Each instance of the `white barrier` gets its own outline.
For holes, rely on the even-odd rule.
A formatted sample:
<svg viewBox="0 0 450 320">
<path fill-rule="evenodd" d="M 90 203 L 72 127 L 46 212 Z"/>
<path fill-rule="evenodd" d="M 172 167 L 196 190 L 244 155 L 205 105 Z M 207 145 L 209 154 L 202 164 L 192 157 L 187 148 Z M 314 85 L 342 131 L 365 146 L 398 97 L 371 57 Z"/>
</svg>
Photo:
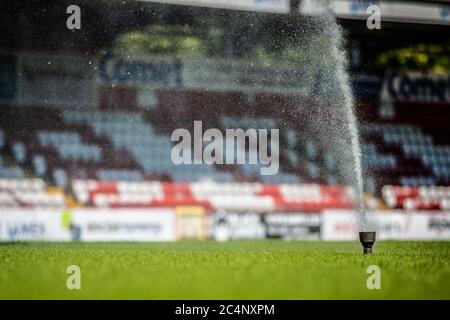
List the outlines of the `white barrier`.
<svg viewBox="0 0 450 320">
<path fill-rule="evenodd" d="M 222 212 L 218 212 L 209 217 L 212 218 L 212 232 L 211 236 L 216 240 L 220 241 L 250 239 L 263 239 L 267 237 L 265 233 L 266 229 L 259 213 L 251 212 L 242 213 Z"/>
<path fill-rule="evenodd" d="M 74 239 L 85 241 L 171 241 L 176 239 L 175 212 L 171 209 L 79 209 L 64 212 L 58 211 L 23 209 L 13 209 L 11 210 L 3 210 L 0 214 L 0 241 L 67 241 Z"/>
<path fill-rule="evenodd" d="M 63 212 L 55 210 L 29 209 L 10 209 L 0 211 L 0 241 L 67 241 L 74 239 L 85 241 L 171 241 L 176 240 L 179 226 L 175 209 L 96 209 L 79 209 Z M 219 213 L 210 216 L 212 229 L 210 236 L 218 240 L 279 238 L 284 239 L 320 239 L 332 241 L 350 241 L 358 239 L 359 224 L 357 214 L 349 210 L 328 210 L 322 214 L 282 213 L 272 214 L 250 213 L 245 214 Z M 439 213 L 419 212 L 390 211 L 371 215 L 378 240 L 450 240 L 450 212 Z"/>
<path fill-rule="evenodd" d="M 374 231 L 377 231 L 377 238 L 380 240 L 450 240 L 450 213 L 446 212 L 433 213 L 427 212 L 420 212 L 388 211 L 390 212 L 375 213 L 369 214 L 369 220 L 373 221 L 374 227 Z M 329 210 L 324 212 L 322 216 L 321 235 L 321 239 L 334 241 L 345 240 L 358 240 L 359 223 L 357 214 L 355 212 L 346 210 L 338 211 Z"/>
<path fill-rule="evenodd" d="M 282 212 L 266 213 L 258 212 L 242 212 L 238 213 L 230 212 L 217 212 L 211 216 L 212 231 L 210 236 L 217 240 L 223 241 L 228 240 L 251 239 L 259 239 L 272 238 L 290 240 L 319 240 L 320 232 L 320 214 L 316 214 L 297 212 L 284 213 Z"/>
<path fill-rule="evenodd" d="M 69 229 L 64 229 L 62 225 L 62 213 L 54 210 L 26 209 L 9 209 L 0 211 L 0 241 L 23 241 L 27 240 L 40 241 L 66 241 L 71 239 Z"/>
<path fill-rule="evenodd" d="M 80 232 L 80 240 L 87 241 L 172 241 L 176 239 L 175 224 L 175 215 L 174 210 L 170 209 L 105 209 L 79 209 L 74 211 L 72 223 Z"/>
</svg>

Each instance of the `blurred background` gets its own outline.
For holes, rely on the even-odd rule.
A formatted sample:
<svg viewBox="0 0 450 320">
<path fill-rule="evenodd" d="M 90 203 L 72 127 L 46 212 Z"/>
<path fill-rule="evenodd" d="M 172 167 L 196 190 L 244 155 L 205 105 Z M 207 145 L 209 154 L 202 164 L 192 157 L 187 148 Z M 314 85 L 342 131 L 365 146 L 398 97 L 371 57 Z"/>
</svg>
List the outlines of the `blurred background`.
<svg viewBox="0 0 450 320">
<path fill-rule="evenodd" d="M 340 106 L 341 98 L 333 71 L 336 58 L 330 50 L 330 25 L 318 18 L 311 1 L 291 0 L 180 0 L 154 1 L 78 0 L 74 9 L 70 1 L 4 1 L 0 3 L 0 233 L 0 240 L 170 241 L 180 239 L 262 239 L 267 238 L 341 240 L 355 240 L 358 231 L 357 204 L 346 120 Z M 391 1 L 337 0 L 327 3 L 343 35 L 341 55 L 345 58 L 359 130 L 366 206 L 369 213 L 375 215 L 380 239 L 450 239 L 450 3 L 446 1 Z M 173 131 L 182 127 L 193 133 L 194 120 L 202 121 L 204 131 L 209 128 L 280 129 L 280 147 L 271 151 L 279 156 L 280 168 L 276 175 L 260 176 L 260 165 L 245 164 L 213 165 L 175 165 L 171 159 Z M 381 11 L 381 29 L 368 29 L 368 6 L 377 5 Z M 243 147 L 247 156 L 258 151 Z"/>
</svg>

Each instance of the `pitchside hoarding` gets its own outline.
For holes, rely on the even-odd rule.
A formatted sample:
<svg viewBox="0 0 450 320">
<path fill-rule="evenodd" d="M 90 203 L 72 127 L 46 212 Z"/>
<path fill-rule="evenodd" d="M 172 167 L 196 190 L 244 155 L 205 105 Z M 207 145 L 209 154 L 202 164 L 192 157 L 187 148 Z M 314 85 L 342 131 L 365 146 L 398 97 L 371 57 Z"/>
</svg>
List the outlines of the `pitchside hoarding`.
<svg viewBox="0 0 450 320">
<path fill-rule="evenodd" d="M 0 213 L 0 241 L 67 241 L 71 240 L 92 241 L 172 241 L 176 239 L 175 212 L 171 209 L 77 209 L 64 212 L 53 210 L 16 209 L 4 210 Z"/>
<path fill-rule="evenodd" d="M 0 241 L 65 241 L 70 239 L 70 233 L 63 227 L 62 220 L 62 216 L 61 212 L 53 210 L 35 209 L 2 209 L 0 216 Z"/>
<path fill-rule="evenodd" d="M 171 241 L 175 240 L 175 215 L 173 209 L 131 209 L 78 209 L 73 213 L 72 226 L 79 231 L 79 239 L 83 241 Z"/>
<path fill-rule="evenodd" d="M 229 240 L 250 239 L 265 239 L 304 240 L 318 240 L 320 235 L 320 214 L 275 212 L 271 213 L 255 212 L 242 212 L 238 213 L 232 212 L 216 212 L 211 217 L 212 220 L 211 227 L 212 232 L 210 236 L 214 239 L 221 241 Z"/>
<path fill-rule="evenodd" d="M 320 235 L 320 229 L 321 219 L 320 214 L 310 213 L 290 213 L 277 212 L 273 213 L 268 213 L 264 215 L 264 220 L 266 228 L 266 234 L 268 238 L 276 238 L 288 240 L 318 240 Z"/>
<path fill-rule="evenodd" d="M 266 233 L 265 226 L 260 213 L 254 212 L 239 213 L 227 212 L 218 212 L 209 217 L 212 219 L 211 228 L 211 237 L 218 241 L 219 241 L 250 239 L 266 239 Z"/>
<path fill-rule="evenodd" d="M 91 241 L 172 241 L 178 239 L 177 216 L 174 209 L 104 209 L 92 208 L 61 212 L 54 210 L 28 209 L 5 209 L 0 214 L 0 241 L 68 241 L 72 240 Z M 244 239 L 259 239 L 274 238 L 290 240 L 354 241 L 358 239 L 359 226 L 357 213 L 347 210 L 328 210 L 321 214 L 297 213 L 270 213 L 253 212 L 241 213 L 219 212 L 209 216 L 210 231 L 208 237 L 221 241 Z M 400 211 L 387 211 L 373 214 L 378 240 L 450 240 L 450 212 L 437 212 L 433 213 L 421 211 L 408 212 Z"/>
<path fill-rule="evenodd" d="M 435 213 L 415 211 L 413 212 L 389 211 L 375 214 L 369 213 L 369 221 L 374 223 L 373 231 L 377 231 L 377 238 L 380 240 L 450 240 L 450 212 Z M 333 241 L 349 241 L 358 239 L 359 225 L 359 219 L 357 214 L 353 211 L 337 211 L 329 210 L 322 213 L 321 235 L 321 239 Z"/>
</svg>

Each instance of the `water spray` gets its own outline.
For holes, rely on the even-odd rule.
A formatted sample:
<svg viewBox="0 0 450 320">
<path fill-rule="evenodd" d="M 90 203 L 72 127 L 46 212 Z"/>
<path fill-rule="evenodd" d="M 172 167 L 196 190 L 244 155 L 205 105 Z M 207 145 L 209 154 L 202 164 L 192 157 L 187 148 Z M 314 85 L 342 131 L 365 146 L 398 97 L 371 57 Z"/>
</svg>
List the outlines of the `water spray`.
<svg viewBox="0 0 450 320">
<path fill-rule="evenodd" d="M 343 34 L 340 26 L 336 23 L 336 19 L 329 6 L 329 0 L 317 1 L 307 0 L 306 5 L 310 6 L 310 10 L 315 11 L 320 17 L 325 27 L 325 31 L 329 39 L 329 45 L 330 55 L 333 60 L 335 66 L 334 75 L 338 83 L 339 93 L 343 99 L 343 115 L 347 123 L 347 129 L 350 136 L 351 148 L 351 155 L 354 175 L 353 184 L 356 190 L 357 194 L 359 209 L 360 228 L 359 237 L 364 249 L 364 254 L 372 254 L 372 249 L 376 236 L 376 232 L 365 231 L 368 223 L 365 210 L 363 174 L 361 159 L 361 151 L 358 128 L 358 122 L 354 110 L 354 101 L 349 79 L 347 72 L 347 63 L 342 45 L 343 41 Z"/>
</svg>

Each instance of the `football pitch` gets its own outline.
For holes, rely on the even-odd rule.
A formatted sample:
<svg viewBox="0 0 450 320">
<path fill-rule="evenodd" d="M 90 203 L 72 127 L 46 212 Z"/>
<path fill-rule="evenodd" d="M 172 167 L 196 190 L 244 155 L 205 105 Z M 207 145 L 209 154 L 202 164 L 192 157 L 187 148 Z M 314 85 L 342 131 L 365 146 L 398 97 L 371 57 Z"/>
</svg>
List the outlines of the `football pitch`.
<svg viewBox="0 0 450 320">
<path fill-rule="evenodd" d="M 415 298 L 432 299 L 450 299 L 450 242 L 376 242 L 373 256 L 362 256 L 360 243 L 354 242 L 316 242 L 267 240 L 263 241 L 237 241 L 233 242 L 189 241 L 164 243 L 0 243 L 0 299 L 411 299 Z M 366 282 L 371 275 L 366 272 L 370 264 L 379 266 L 381 273 L 381 289 L 368 290 Z M 67 278 L 71 276 L 66 272 L 69 265 L 79 265 L 81 289 L 68 290 L 66 286 Z"/>
</svg>

